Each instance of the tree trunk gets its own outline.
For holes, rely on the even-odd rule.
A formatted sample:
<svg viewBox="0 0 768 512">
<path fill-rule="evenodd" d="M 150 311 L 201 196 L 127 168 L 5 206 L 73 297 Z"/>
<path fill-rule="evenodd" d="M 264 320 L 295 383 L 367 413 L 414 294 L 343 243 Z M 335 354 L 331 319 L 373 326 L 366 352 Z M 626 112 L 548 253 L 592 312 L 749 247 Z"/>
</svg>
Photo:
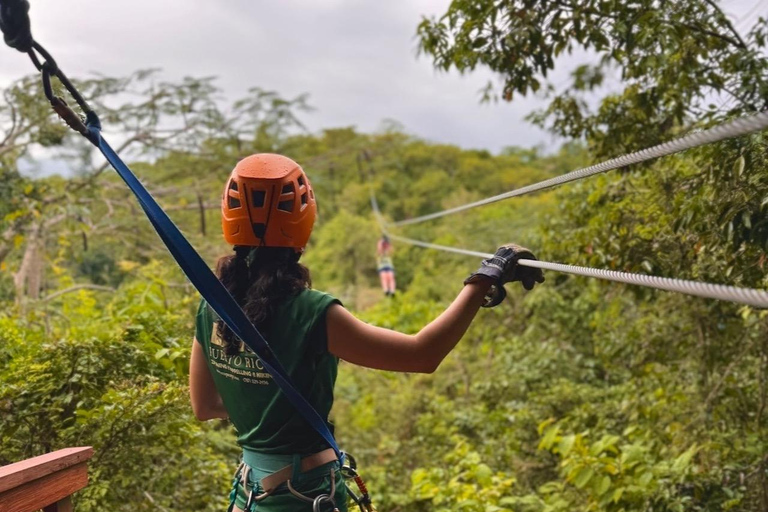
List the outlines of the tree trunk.
<svg viewBox="0 0 768 512">
<path fill-rule="evenodd" d="M 14 282 L 17 303 L 21 304 L 25 298 L 39 299 L 42 284 L 42 277 L 44 269 L 42 260 L 43 256 L 43 252 L 40 237 L 40 224 L 36 223 L 31 226 L 26 236 L 27 242 L 21 264 L 14 276 Z"/>
</svg>

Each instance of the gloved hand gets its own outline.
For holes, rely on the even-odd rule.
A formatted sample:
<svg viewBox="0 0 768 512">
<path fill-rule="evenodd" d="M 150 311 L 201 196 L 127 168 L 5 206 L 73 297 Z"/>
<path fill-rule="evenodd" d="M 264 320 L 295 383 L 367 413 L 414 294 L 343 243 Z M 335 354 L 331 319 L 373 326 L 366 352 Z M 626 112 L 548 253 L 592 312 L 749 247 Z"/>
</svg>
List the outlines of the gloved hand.
<svg viewBox="0 0 768 512">
<path fill-rule="evenodd" d="M 492 258 L 483 260 L 481 267 L 464 281 L 465 285 L 486 277 L 491 279 L 494 283 L 486 296 L 486 300 L 482 307 L 493 307 L 499 304 L 506 296 L 506 291 L 503 285 L 508 282 L 520 281 L 526 290 L 531 290 L 536 283 L 542 283 L 545 279 L 541 269 L 518 265 L 519 259 L 536 259 L 532 252 L 528 249 L 515 244 L 507 244 L 500 247 Z"/>
</svg>

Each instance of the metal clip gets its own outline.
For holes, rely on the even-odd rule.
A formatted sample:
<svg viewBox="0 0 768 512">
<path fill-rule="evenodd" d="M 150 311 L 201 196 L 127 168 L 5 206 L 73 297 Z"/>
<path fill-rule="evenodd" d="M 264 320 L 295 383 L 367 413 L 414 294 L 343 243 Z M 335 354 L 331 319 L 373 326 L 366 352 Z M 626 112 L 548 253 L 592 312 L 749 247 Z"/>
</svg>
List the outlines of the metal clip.
<svg viewBox="0 0 768 512">
<path fill-rule="evenodd" d="M 313 512 L 321 512 L 321 505 L 326 504 L 332 504 L 334 512 L 338 512 L 338 509 L 333 498 L 327 494 L 320 494 L 313 500 L 313 504 L 312 508 Z"/>
<path fill-rule="evenodd" d="M 68 106 L 65 100 L 57 96 L 53 96 L 50 101 L 52 108 L 58 114 L 60 118 L 64 120 L 69 127 L 81 134 L 85 136 L 88 132 L 88 129 L 83 118 Z"/>
<path fill-rule="evenodd" d="M 249 494 L 244 508 L 243 511 L 246 512 L 250 512 L 254 502 L 256 501 L 255 498 L 255 493 L 253 489 L 252 489 Z"/>
</svg>

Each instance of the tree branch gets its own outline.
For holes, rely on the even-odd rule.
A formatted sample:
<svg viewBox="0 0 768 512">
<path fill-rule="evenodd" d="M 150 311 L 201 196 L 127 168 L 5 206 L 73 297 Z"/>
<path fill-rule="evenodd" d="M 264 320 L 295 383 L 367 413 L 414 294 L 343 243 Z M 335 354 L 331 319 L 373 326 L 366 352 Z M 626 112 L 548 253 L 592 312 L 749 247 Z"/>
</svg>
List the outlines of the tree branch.
<svg viewBox="0 0 768 512">
<path fill-rule="evenodd" d="M 700 26 L 687 23 L 673 22 L 679 26 L 720 39 L 727 42 L 732 45 L 740 48 L 745 49 L 746 47 L 743 42 L 734 39 L 728 36 Z"/>
<path fill-rule="evenodd" d="M 65 294 L 69 293 L 83 289 L 90 289 L 100 291 L 104 291 L 113 292 L 116 290 L 111 287 L 93 284 L 77 284 L 79 285 L 74 285 L 62 290 L 53 293 L 43 298 L 42 301 L 46 302 L 54 299 Z"/>
<path fill-rule="evenodd" d="M 747 45 L 743 40 L 738 32 L 730 21 L 728 17 L 720 8 L 714 0 L 704 0 L 707 4 L 711 6 L 721 17 L 738 41 L 738 43 L 733 43 L 742 49 L 747 49 Z"/>
</svg>

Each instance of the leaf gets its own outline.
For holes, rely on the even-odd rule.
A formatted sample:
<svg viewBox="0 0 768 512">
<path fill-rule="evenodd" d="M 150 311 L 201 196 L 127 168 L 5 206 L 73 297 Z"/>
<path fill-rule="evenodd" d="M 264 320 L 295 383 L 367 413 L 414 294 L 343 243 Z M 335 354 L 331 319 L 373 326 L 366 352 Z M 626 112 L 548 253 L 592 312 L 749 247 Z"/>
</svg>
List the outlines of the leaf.
<svg viewBox="0 0 768 512">
<path fill-rule="evenodd" d="M 491 483 L 493 472 L 490 467 L 485 464 L 479 464 L 475 470 L 475 475 L 477 480 L 479 484 L 485 487 L 489 486 Z"/>
<path fill-rule="evenodd" d="M 559 432 L 559 426 L 554 426 L 549 428 L 548 428 L 546 432 L 542 438 L 538 446 L 538 449 L 550 450 L 554 443 Z"/>
<path fill-rule="evenodd" d="M 649 471 L 645 471 L 638 479 L 638 484 L 643 487 L 647 487 L 650 482 L 652 481 L 653 477 L 653 473 Z"/>
<path fill-rule="evenodd" d="M 574 444 L 576 436 L 572 434 L 571 435 L 563 436 L 560 441 L 557 448 L 561 456 L 567 456 L 570 452 Z"/>
<path fill-rule="evenodd" d="M 598 479 L 598 483 L 595 485 L 594 489 L 597 495 L 601 496 L 606 493 L 609 489 L 611 485 L 611 480 L 609 476 L 605 475 Z"/>
<path fill-rule="evenodd" d="M 698 446 L 694 444 L 686 451 L 676 458 L 672 466 L 673 471 L 677 472 L 681 472 L 687 469 L 690 465 L 692 459 L 698 450 Z"/>
<path fill-rule="evenodd" d="M 747 229 L 751 229 L 752 225 L 751 220 L 751 216 L 750 212 L 746 211 L 742 213 L 742 222 Z"/>
<path fill-rule="evenodd" d="M 642 447 L 637 445 L 630 445 L 624 449 L 621 456 L 621 460 L 622 464 L 630 468 L 638 463 L 643 459 L 644 455 L 644 451 Z"/>
<path fill-rule="evenodd" d="M 585 467 L 578 471 L 574 478 L 573 483 L 577 488 L 581 489 L 585 487 L 589 482 L 594 475 L 594 470 L 590 467 Z"/>
<path fill-rule="evenodd" d="M 537 427 L 538 434 L 541 436 L 546 428 L 553 423 L 554 423 L 555 419 L 553 418 L 548 418 L 540 423 Z M 768 197 L 766 200 L 768 201 Z"/>
<path fill-rule="evenodd" d="M 733 168 L 734 175 L 737 177 L 741 176 L 745 168 L 745 159 L 743 155 L 738 157 L 734 163 Z"/>
</svg>

